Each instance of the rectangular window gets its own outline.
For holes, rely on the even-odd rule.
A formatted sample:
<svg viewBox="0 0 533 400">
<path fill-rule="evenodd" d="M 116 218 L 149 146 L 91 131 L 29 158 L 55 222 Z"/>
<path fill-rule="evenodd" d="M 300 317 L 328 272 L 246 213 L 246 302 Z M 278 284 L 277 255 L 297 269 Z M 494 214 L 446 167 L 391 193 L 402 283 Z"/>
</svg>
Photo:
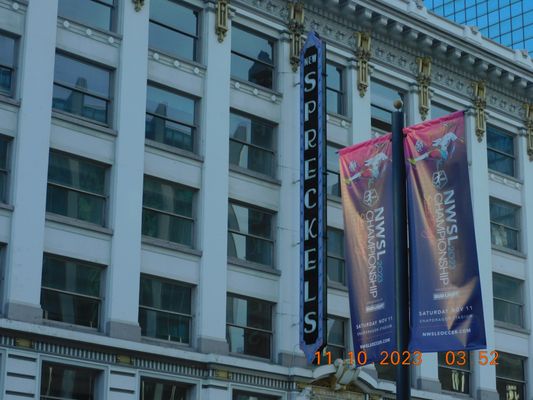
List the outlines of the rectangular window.
<svg viewBox="0 0 533 400">
<path fill-rule="evenodd" d="M 328 279 L 346 286 L 345 271 L 344 248 L 344 234 L 342 230 L 331 228 L 327 228 L 327 271 Z"/>
<path fill-rule="evenodd" d="M 195 124 L 196 106 L 196 101 L 192 98 L 177 94 L 173 92 L 149 84 L 147 88 L 146 129 L 146 138 L 164 144 L 192 152 L 194 151 L 196 126 Z"/>
<path fill-rule="evenodd" d="M 71 155 L 50 150 L 46 210 L 49 212 L 77 219 L 104 226 L 105 222 L 107 195 L 106 173 L 107 167 L 96 162 Z"/>
<path fill-rule="evenodd" d="M 99 397 L 96 392 L 99 375 L 99 371 L 67 365 L 63 365 L 47 363 L 43 363 L 42 367 L 40 397 L 41 400 L 95 400 Z"/>
<path fill-rule="evenodd" d="M 238 297 L 234 295 L 229 294 L 227 300 L 227 340 L 229 344 L 231 352 L 255 356 L 265 358 L 271 358 L 272 326 L 272 304 L 267 302 L 255 299 Z"/>
<path fill-rule="evenodd" d="M 15 53 L 16 49 L 15 44 L 15 39 L 0 33 L 0 94 L 11 96 L 13 91 L 14 83 L 15 57 Z"/>
<path fill-rule="evenodd" d="M 280 398 L 276 396 L 273 396 L 255 393 L 240 391 L 233 391 L 232 398 L 232 400 L 279 400 Z"/>
<path fill-rule="evenodd" d="M 181 383 L 150 378 L 141 378 L 141 391 L 140 400 L 185 400 L 189 398 L 187 386 Z"/>
<path fill-rule="evenodd" d="M 442 117 L 446 116 L 451 113 L 453 113 L 453 110 L 448 107 L 439 105 L 439 104 L 432 102 L 431 103 L 430 107 L 431 115 L 431 119 L 441 118 Z"/>
<path fill-rule="evenodd" d="M 150 2 L 149 44 L 149 47 L 154 50 L 160 51 L 171 56 L 190 60 L 197 61 L 197 49 L 199 26 L 198 11 L 171 0 L 159 0 Z"/>
<path fill-rule="evenodd" d="M 341 196 L 340 179 L 339 162 L 339 158 L 338 151 L 342 148 L 328 143 L 327 148 L 327 194 L 339 197 Z"/>
<path fill-rule="evenodd" d="M 53 109 L 63 111 L 78 116 L 86 118 L 94 122 L 107 125 L 109 121 L 109 116 L 111 100 L 111 70 L 83 61 L 73 58 L 64 54 L 57 53 L 55 60 L 53 99 Z"/>
<path fill-rule="evenodd" d="M 327 112 L 339 114 L 344 114 L 344 95 L 343 68 L 339 66 L 329 63 L 327 63 L 326 68 L 327 75 L 326 84 L 327 108 Z"/>
<path fill-rule="evenodd" d="M 242 28 L 236 26 L 232 26 L 231 44 L 232 48 L 231 53 L 231 76 L 271 89 L 273 88 L 274 68 L 274 41 L 265 38 Z"/>
<path fill-rule="evenodd" d="M 0 203 L 7 203 L 8 188 L 9 168 L 9 162 L 8 155 L 10 141 L 5 137 L 0 135 Z"/>
<path fill-rule="evenodd" d="M 72 20 L 86 25 L 95 28 L 107 31 L 112 31 L 113 29 L 114 0 L 59 0 L 58 11 L 58 15 L 63 18 Z"/>
<path fill-rule="evenodd" d="M 192 317 L 191 308 L 191 287 L 171 281 L 141 274 L 139 308 L 139 323 L 141 327 L 141 334 L 144 336 L 176 342 L 190 344 L 191 326 Z"/>
<path fill-rule="evenodd" d="M 463 352 L 459 353 L 450 351 L 451 352 L 438 352 L 438 374 L 443 390 L 466 394 L 470 394 L 470 378 L 471 374 L 470 363 L 470 357 L 468 352 Z"/>
<path fill-rule="evenodd" d="M 487 149 L 488 165 L 489 169 L 511 176 L 515 176 L 515 148 L 513 135 L 493 126 L 487 125 Z"/>
<path fill-rule="evenodd" d="M 142 230 L 142 234 L 148 236 L 184 245 L 189 247 L 193 247 L 193 231 L 194 227 L 193 208 L 194 190 L 175 183 L 158 179 L 153 177 L 145 176 L 144 180 L 143 199 Z"/>
<path fill-rule="evenodd" d="M 523 310 L 524 306 L 523 287 L 523 282 L 519 280 L 500 274 L 493 274 L 494 315 L 494 320 L 521 327 L 525 326 L 524 325 Z"/>
<path fill-rule="evenodd" d="M 371 79 L 371 124 L 373 132 L 380 134 L 391 132 L 392 117 L 392 113 L 394 110 L 393 104 L 395 100 L 403 100 L 404 95 L 399 91 Z M 405 101 L 404 103 L 404 113 L 405 111 Z"/>
<path fill-rule="evenodd" d="M 275 157 L 274 146 L 274 126 L 268 122 L 255 118 L 231 112 L 230 117 L 230 164 L 237 166 L 270 176 L 274 176 Z"/>
<path fill-rule="evenodd" d="M 520 251 L 520 224 L 519 219 L 520 211 L 520 207 L 492 198 L 490 200 L 491 239 L 492 244 L 498 246 Z"/>
<path fill-rule="evenodd" d="M 505 353 L 499 352 L 498 363 L 496 367 L 496 387 L 501 400 L 516 399 L 525 399 L 526 390 L 525 377 L 525 358 Z"/>
<path fill-rule="evenodd" d="M 43 258 L 43 267 L 41 297 L 41 305 L 45 319 L 63 322 L 95 328 L 99 327 L 101 303 L 101 283 L 102 267 L 79 261 L 67 259 L 52 255 L 45 254 Z"/>
<path fill-rule="evenodd" d="M 332 362 L 337 359 L 345 359 L 346 357 L 345 326 L 345 320 L 340 318 L 332 317 L 328 317 L 327 322 L 327 346 L 324 351 L 331 353 L 331 358 Z"/>
<path fill-rule="evenodd" d="M 271 213 L 247 206 L 237 204 L 229 202 L 228 211 L 228 256 L 266 265 L 273 266 L 273 251 L 274 247 L 273 232 L 273 214 Z"/>
</svg>

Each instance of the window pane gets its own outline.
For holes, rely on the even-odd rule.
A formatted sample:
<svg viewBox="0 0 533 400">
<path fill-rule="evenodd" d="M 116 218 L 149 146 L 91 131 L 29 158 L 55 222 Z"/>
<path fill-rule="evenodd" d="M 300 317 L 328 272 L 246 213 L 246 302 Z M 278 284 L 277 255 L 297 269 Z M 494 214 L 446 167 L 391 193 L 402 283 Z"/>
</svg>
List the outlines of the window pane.
<svg viewBox="0 0 533 400">
<path fill-rule="evenodd" d="M 253 299 L 246 299 L 232 296 L 228 296 L 227 301 L 227 323 L 238 325 L 246 327 L 256 328 L 266 330 L 272 330 L 272 305 L 269 303 L 264 301 Z"/>
<path fill-rule="evenodd" d="M 487 131 L 487 145 L 493 149 L 497 149 L 508 154 L 514 154 L 514 140 L 512 135 L 506 133 L 501 131 L 494 127 L 488 126 Z"/>
<path fill-rule="evenodd" d="M 143 206 L 187 217 L 192 218 L 192 205 L 194 192 L 192 190 L 180 185 L 169 182 L 156 179 L 145 176 L 144 180 L 143 199 Z"/>
<path fill-rule="evenodd" d="M 228 225 L 230 229 L 246 234 L 250 234 L 263 237 L 269 239 L 272 237 L 272 215 L 269 213 L 239 205 L 230 203 L 228 209 Z"/>
<path fill-rule="evenodd" d="M 507 203 L 500 202 L 496 200 L 491 199 L 490 204 L 490 217 L 491 221 L 500 224 L 517 229 L 518 227 L 518 212 L 519 207 L 511 205 Z"/>
<path fill-rule="evenodd" d="M 449 114 L 453 112 L 452 110 L 434 103 L 431 103 L 431 119 L 440 118 Z"/>
<path fill-rule="evenodd" d="M 110 85 L 110 73 L 108 70 L 74 59 L 68 57 L 62 54 L 56 54 L 54 80 L 57 83 L 63 83 L 74 87 L 84 91 L 89 91 L 109 99 Z"/>
<path fill-rule="evenodd" d="M 60 258 L 45 255 L 43 258 L 43 266 L 42 285 L 48 287 L 95 297 L 100 297 L 100 282 L 102 269 L 99 267 L 80 263 Z"/>
<path fill-rule="evenodd" d="M 9 69 L 0 66 L 0 91 L 6 92 L 8 93 L 8 95 L 11 90 L 12 84 L 12 71 Z"/>
<path fill-rule="evenodd" d="M 269 41 L 268 39 L 258 36 L 252 33 L 234 26 L 233 25 L 232 30 L 231 41 L 232 51 L 237 52 L 250 58 L 260 60 L 268 64 L 273 65 L 273 41 Z"/>
<path fill-rule="evenodd" d="M 491 226 L 491 236 L 492 244 L 509 248 L 515 250 L 519 250 L 518 239 L 518 232 L 500 225 L 492 223 Z"/>
<path fill-rule="evenodd" d="M 488 159 L 488 167 L 492 170 L 497 171 L 503 173 L 507 175 L 514 176 L 514 159 L 511 157 L 501 153 L 488 149 L 487 153 Z"/>
<path fill-rule="evenodd" d="M 7 166 L 8 161 L 7 157 L 8 147 L 8 141 L 0 136 L 0 203 L 7 201 L 7 176 L 8 164 Z"/>
<path fill-rule="evenodd" d="M 54 85 L 53 96 L 53 102 L 52 107 L 55 109 L 60 110 L 94 120 L 103 124 L 107 123 L 108 106 L 108 102 L 104 100 L 85 94 L 79 91 L 68 89 L 58 85 Z"/>
<path fill-rule="evenodd" d="M 197 36 L 197 21 L 198 17 L 197 12 L 174 1 L 162 0 L 154 0 L 150 2 L 150 19 L 158 22 L 183 33 L 193 36 Z"/>
<path fill-rule="evenodd" d="M 95 400 L 95 383 L 98 373 L 91 370 L 52 364 L 43 364 L 41 379 L 41 399 L 55 399 L 60 398 L 82 400 Z"/>
<path fill-rule="evenodd" d="M 336 66 L 329 63 L 326 64 L 327 82 L 327 88 L 330 88 L 340 92 L 342 92 L 342 68 Z"/>
<path fill-rule="evenodd" d="M 274 155 L 270 152 L 249 146 L 239 142 L 230 141 L 230 164 L 235 165 L 260 173 L 271 176 L 273 175 L 273 171 Z"/>
<path fill-rule="evenodd" d="M 336 318 L 328 318 L 327 323 L 327 330 L 328 328 L 327 337 L 327 343 L 330 344 L 337 345 L 343 347 L 345 346 L 344 333 L 344 321 L 340 319 Z"/>
<path fill-rule="evenodd" d="M 141 305 L 184 314 L 191 314 L 191 288 L 186 286 L 181 285 L 167 281 L 141 276 L 140 295 L 139 303 Z"/>
<path fill-rule="evenodd" d="M 227 326 L 227 339 L 231 352 L 245 354 L 265 358 L 270 358 L 270 350 L 271 334 L 232 326 Z"/>
<path fill-rule="evenodd" d="M 192 152 L 194 151 L 194 128 L 158 117 L 147 114 L 146 117 L 146 138 L 152 140 L 171 146 Z"/>
<path fill-rule="evenodd" d="M 230 232 L 228 236 L 228 256 L 266 265 L 273 265 L 272 257 L 273 255 L 273 245 L 271 242 L 257 238 L 247 236 L 236 233 Z"/>
<path fill-rule="evenodd" d="M 147 112 L 171 119 L 190 125 L 194 125 L 195 119 L 195 100 L 188 97 L 182 96 L 155 86 L 148 85 L 147 90 Z"/>
<path fill-rule="evenodd" d="M 235 113 L 230 113 L 230 138 L 235 139 L 268 149 L 272 150 L 274 146 L 273 141 L 273 126 L 256 119 L 246 117 Z"/>
<path fill-rule="evenodd" d="M 64 322 L 72 324 L 98 328 L 99 310 L 100 301 L 76 296 L 58 292 L 46 289 L 42 289 L 41 296 L 41 305 L 44 314 L 44 318 L 46 319 Z"/>
<path fill-rule="evenodd" d="M 524 391 L 525 387 L 524 383 L 509 381 L 502 379 L 497 378 L 496 381 L 497 391 L 501 400 L 518 399 L 525 399 Z"/>
<path fill-rule="evenodd" d="M 193 221 L 186 219 L 166 214 L 161 213 L 144 208 L 142 216 L 142 234 L 148 236 L 163 239 L 171 242 L 178 243 L 191 247 L 193 243 Z"/>
<path fill-rule="evenodd" d="M 0 36 L 0 65 L 12 68 L 14 65 L 15 41 L 13 38 L 1 35 Z"/>
<path fill-rule="evenodd" d="M 262 63 L 258 61 L 254 61 L 232 53 L 231 58 L 231 75 L 237 78 L 251 82 L 267 88 L 273 88 L 273 67 Z M 264 61 L 265 57 L 261 54 L 260 60 Z"/>
<path fill-rule="evenodd" d="M 183 387 L 179 384 L 174 382 L 143 378 L 141 386 L 142 393 L 141 394 L 141 399 L 160 400 L 186 400 L 187 396 L 187 389 Z"/>
<path fill-rule="evenodd" d="M 100 225 L 104 225 L 104 221 L 105 199 L 87 194 L 48 184 L 47 195 L 46 211 L 89 222 Z"/>
<path fill-rule="evenodd" d="M 523 381 L 524 379 L 524 359 L 520 357 L 500 352 L 498 359 L 498 363 L 496 367 L 496 376 L 502 378 L 506 378 L 514 380 Z"/>
<path fill-rule="evenodd" d="M 523 304 L 522 289 L 522 282 L 516 279 L 511 278 L 500 274 L 493 274 L 493 290 L 494 296 L 499 298 L 508 300 L 516 303 Z"/>
<path fill-rule="evenodd" d="M 451 368 L 439 367 L 438 372 L 439 380 L 441 383 L 443 390 L 467 394 L 470 392 L 470 373 L 462 370 Z"/>
<path fill-rule="evenodd" d="M 61 17 L 74 20 L 95 28 L 106 30 L 111 30 L 111 23 L 112 7 L 92 0 L 59 0 L 59 6 L 58 13 Z"/>
<path fill-rule="evenodd" d="M 279 397 L 269 396 L 255 393 L 237 392 L 233 392 L 232 400 L 279 400 Z"/>
<path fill-rule="evenodd" d="M 151 21 L 149 27 L 149 47 L 163 52 L 169 55 L 190 60 L 196 60 L 196 40 L 195 38 L 167 28 Z M 150 4 L 154 4 L 153 0 Z"/>
<path fill-rule="evenodd" d="M 327 112 L 329 112 L 339 114 L 343 114 L 343 102 L 342 93 L 340 93 L 329 89 L 326 91 L 327 101 Z"/>
<path fill-rule="evenodd" d="M 345 266 L 344 261 L 336 258 L 327 257 L 327 272 L 328 278 L 332 281 L 334 281 L 344 285 L 346 284 L 345 275 Z"/>
<path fill-rule="evenodd" d="M 522 319 L 522 307 L 518 305 L 500 300 L 494 298 L 494 316 L 495 320 L 519 326 L 523 326 Z"/>
<path fill-rule="evenodd" d="M 172 314 L 139 308 L 139 323 L 141 327 L 141 334 L 144 336 L 183 343 L 190 343 L 190 317 L 186 317 Z"/>
<path fill-rule="evenodd" d="M 327 229 L 327 248 L 328 254 L 333 255 L 340 258 L 344 258 L 344 236 L 342 230 L 332 229 Z"/>
</svg>

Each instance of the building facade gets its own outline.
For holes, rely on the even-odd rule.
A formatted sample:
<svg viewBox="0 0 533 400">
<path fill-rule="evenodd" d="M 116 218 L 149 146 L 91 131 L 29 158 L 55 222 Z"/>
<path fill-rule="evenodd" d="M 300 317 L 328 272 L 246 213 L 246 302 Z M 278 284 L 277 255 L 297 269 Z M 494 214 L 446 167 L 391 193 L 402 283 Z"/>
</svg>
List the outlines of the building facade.
<svg viewBox="0 0 533 400">
<path fill-rule="evenodd" d="M 477 27 L 483 35 L 500 43 L 505 46 L 520 50 L 524 49 L 533 55 L 533 2 L 526 0 L 441 0 L 425 0 L 426 7 L 438 14 L 460 24 Z"/>
<path fill-rule="evenodd" d="M 415 0 L 308 1 L 304 4 L 273 0 L 177 0 L 0 0 L 0 263 L 1 267 L 0 366 L 1 399 L 273 400 L 394 398 L 394 369 L 386 365 L 368 365 L 356 370 L 338 362 L 309 367 L 299 349 L 299 78 L 296 56 L 302 33 L 315 29 L 327 42 L 328 169 L 328 347 L 333 359 L 347 359 L 352 346 L 344 265 L 343 226 L 336 150 L 389 131 L 393 100 L 404 101 L 407 126 L 461 109 L 466 110 L 469 169 L 487 334 L 487 352 L 471 352 L 466 360 L 451 362 L 452 354 L 424 354 L 422 365 L 412 367 L 413 399 L 532 399 L 533 365 L 532 309 L 533 293 L 532 229 L 533 179 L 533 61 L 528 55 L 499 46 L 469 27 L 462 27 L 431 14 Z"/>
</svg>

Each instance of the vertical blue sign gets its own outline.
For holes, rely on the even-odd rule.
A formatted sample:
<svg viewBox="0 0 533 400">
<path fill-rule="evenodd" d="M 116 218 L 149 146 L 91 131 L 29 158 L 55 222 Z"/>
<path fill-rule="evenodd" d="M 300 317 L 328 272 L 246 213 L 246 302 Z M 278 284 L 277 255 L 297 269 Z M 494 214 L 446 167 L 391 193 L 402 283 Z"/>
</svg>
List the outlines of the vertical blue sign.
<svg viewBox="0 0 533 400">
<path fill-rule="evenodd" d="M 325 258 L 326 252 L 325 233 L 326 221 L 325 180 L 326 150 L 325 103 L 324 99 L 325 89 L 325 80 L 323 76 L 325 65 L 325 46 L 315 32 L 310 32 L 300 55 L 300 224 L 300 347 L 305 354 L 308 362 L 315 360 L 315 353 L 326 345 L 326 325 L 327 306 Z"/>
</svg>

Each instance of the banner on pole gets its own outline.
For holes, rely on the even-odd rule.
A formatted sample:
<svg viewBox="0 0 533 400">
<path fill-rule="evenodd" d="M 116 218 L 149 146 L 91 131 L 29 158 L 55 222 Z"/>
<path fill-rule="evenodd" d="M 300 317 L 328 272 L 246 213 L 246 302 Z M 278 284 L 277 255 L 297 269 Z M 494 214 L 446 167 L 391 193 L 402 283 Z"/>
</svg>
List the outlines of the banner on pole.
<svg viewBox="0 0 533 400">
<path fill-rule="evenodd" d="M 405 146 L 409 227 L 411 299 L 411 331 L 409 349 L 427 352 L 458 350 L 472 350 L 486 347 L 482 300 L 472 210 L 464 129 L 464 113 L 460 111 L 438 119 L 403 129 L 406 135 Z"/>
<path fill-rule="evenodd" d="M 354 349 L 354 354 L 365 351 L 367 363 L 377 362 L 383 359 L 381 352 L 385 351 L 389 354 L 396 349 L 395 324 L 395 303 L 392 201 L 391 189 L 392 185 L 391 160 L 392 152 L 391 134 L 340 150 L 339 154 L 345 234 L 345 257 Z"/>
</svg>

